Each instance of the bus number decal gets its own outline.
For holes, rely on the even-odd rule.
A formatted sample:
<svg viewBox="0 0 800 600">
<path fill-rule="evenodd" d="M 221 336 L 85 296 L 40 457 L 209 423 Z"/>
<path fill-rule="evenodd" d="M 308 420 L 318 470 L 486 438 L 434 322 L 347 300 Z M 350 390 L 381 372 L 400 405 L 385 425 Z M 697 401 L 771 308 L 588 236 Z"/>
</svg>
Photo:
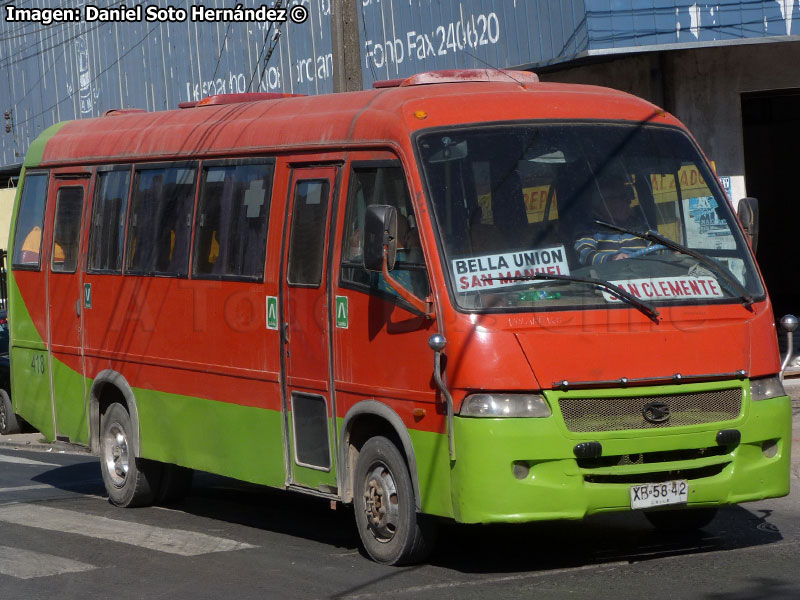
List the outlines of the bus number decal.
<svg viewBox="0 0 800 600">
<path fill-rule="evenodd" d="M 45 370 L 45 359 L 43 354 L 34 354 L 32 358 L 31 366 L 34 373 L 38 375 L 44 374 Z"/>
</svg>

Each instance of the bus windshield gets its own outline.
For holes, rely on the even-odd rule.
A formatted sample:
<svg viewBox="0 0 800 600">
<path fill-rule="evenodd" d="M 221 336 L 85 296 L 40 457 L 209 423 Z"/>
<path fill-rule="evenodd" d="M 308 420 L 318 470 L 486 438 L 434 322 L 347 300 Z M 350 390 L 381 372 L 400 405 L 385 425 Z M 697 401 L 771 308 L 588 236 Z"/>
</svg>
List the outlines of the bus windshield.
<svg viewBox="0 0 800 600">
<path fill-rule="evenodd" d="M 678 129 L 654 125 L 597 123 L 545 124 L 524 124 L 479 126 L 422 133 L 417 141 L 454 296 L 460 308 L 518 311 L 608 307 L 626 302 L 613 286 L 650 305 L 682 303 L 749 301 L 763 297 L 765 293 L 729 204 L 692 140 Z M 611 283 L 612 287 L 591 284 L 587 279 Z"/>
</svg>

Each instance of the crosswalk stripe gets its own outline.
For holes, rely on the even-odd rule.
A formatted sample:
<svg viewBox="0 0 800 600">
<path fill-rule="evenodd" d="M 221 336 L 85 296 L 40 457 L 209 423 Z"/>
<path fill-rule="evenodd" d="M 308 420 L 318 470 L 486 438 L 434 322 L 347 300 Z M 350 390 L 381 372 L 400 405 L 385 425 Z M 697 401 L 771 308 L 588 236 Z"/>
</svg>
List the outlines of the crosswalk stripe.
<svg viewBox="0 0 800 600">
<path fill-rule="evenodd" d="M 194 556 L 210 553 L 240 550 L 255 547 L 250 544 L 190 531 L 157 527 L 139 523 L 117 520 L 65 510 L 30 504 L 14 504 L 0 507 L 0 521 L 54 531 L 75 534 L 137 546 L 163 552 L 185 556 Z"/>
<path fill-rule="evenodd" d="M 56 556 L 3 546 L 0 546 L 0 574 L 6 575 L 21 579 L 28 579 L 56 575 L 64 573 L 73 573 L 91 570 L 98 567 L 92 565 Z"/>
<path fill-rule="evenodd" d="M 50 463 L 33 460 L 20 457 L 0 454 L 0 462 L 12 463 L 16 464 L 38 466 L 54 466 L 56 467 L 63 466 L 55 463 Z"/>
<path fill-rule="evenodd" d="M 55 487 L 47 484 L 35 484 L 37 485 L 17 486 L 2 488 L 0 488 L 0 493 L 7 492 L 27 491 L 34 490 L 47 489 L 51 489 Z"/>
</svg>

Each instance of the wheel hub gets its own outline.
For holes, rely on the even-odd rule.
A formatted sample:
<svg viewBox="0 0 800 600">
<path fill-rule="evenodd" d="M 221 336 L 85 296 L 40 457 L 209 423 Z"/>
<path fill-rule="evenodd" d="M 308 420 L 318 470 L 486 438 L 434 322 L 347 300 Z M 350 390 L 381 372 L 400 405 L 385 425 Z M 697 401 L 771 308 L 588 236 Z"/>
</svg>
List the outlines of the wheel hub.
<svg viewBox="0 0 800 600">
<path fill-rule="evenodd" d="M 109 430 L 103 440 L 103 452 L 106 469 L 110 477 L 113 484 L 118 487 L 122 487 L 125 483 L 129 469 L 130 462 L 129 449 L 125 433 L 118 425 L 114 425 Z"/>
<path fill-rule="evenodd" d="M 394 536 L 398 526 L 399 516 L 399 500 L 395 481 L 390 471 L 383 465 L 375 465 L 368 474 L 365 481 L 364 497 L 365 503 L 365 510 L 368 526 L 377 540 L 383 542 L 389 542 Z"/>
</svg>

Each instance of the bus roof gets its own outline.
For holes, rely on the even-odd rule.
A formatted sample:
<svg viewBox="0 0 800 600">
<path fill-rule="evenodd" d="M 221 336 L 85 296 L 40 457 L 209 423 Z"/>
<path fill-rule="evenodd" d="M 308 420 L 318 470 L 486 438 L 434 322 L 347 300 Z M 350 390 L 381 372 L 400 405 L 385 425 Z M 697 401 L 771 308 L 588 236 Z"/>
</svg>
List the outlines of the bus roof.
<svg viewBox="0 0 800 600">
<path fill-rule="evenodd" d="M 44 166 L 173 159 L 183 157 L 279 152 L 283 149 L 321 148 L 386 144 L 387 140 L 403 141 L 416 130 L 467 123 L 544 119 L 553 120 L 605 120 L 648 121 L 677 124 L 677 120 L 652 104 L 629 94 L 602 87 L 534 82 L 529 78 L 516 81 L 510 77 L 485 80 L 449 78 L 435 79 L 416 76 L 394 86 L 357 92 L 300 97 L 282 97 L 248 102 L 196 105 L 190 108 L 156 112 L 128 111 L 110 111 L 103 117 L 71 121 L 50 129 L 40 137 L 41 157 L 29 157 L 25 166 Z"/>
</svg>

